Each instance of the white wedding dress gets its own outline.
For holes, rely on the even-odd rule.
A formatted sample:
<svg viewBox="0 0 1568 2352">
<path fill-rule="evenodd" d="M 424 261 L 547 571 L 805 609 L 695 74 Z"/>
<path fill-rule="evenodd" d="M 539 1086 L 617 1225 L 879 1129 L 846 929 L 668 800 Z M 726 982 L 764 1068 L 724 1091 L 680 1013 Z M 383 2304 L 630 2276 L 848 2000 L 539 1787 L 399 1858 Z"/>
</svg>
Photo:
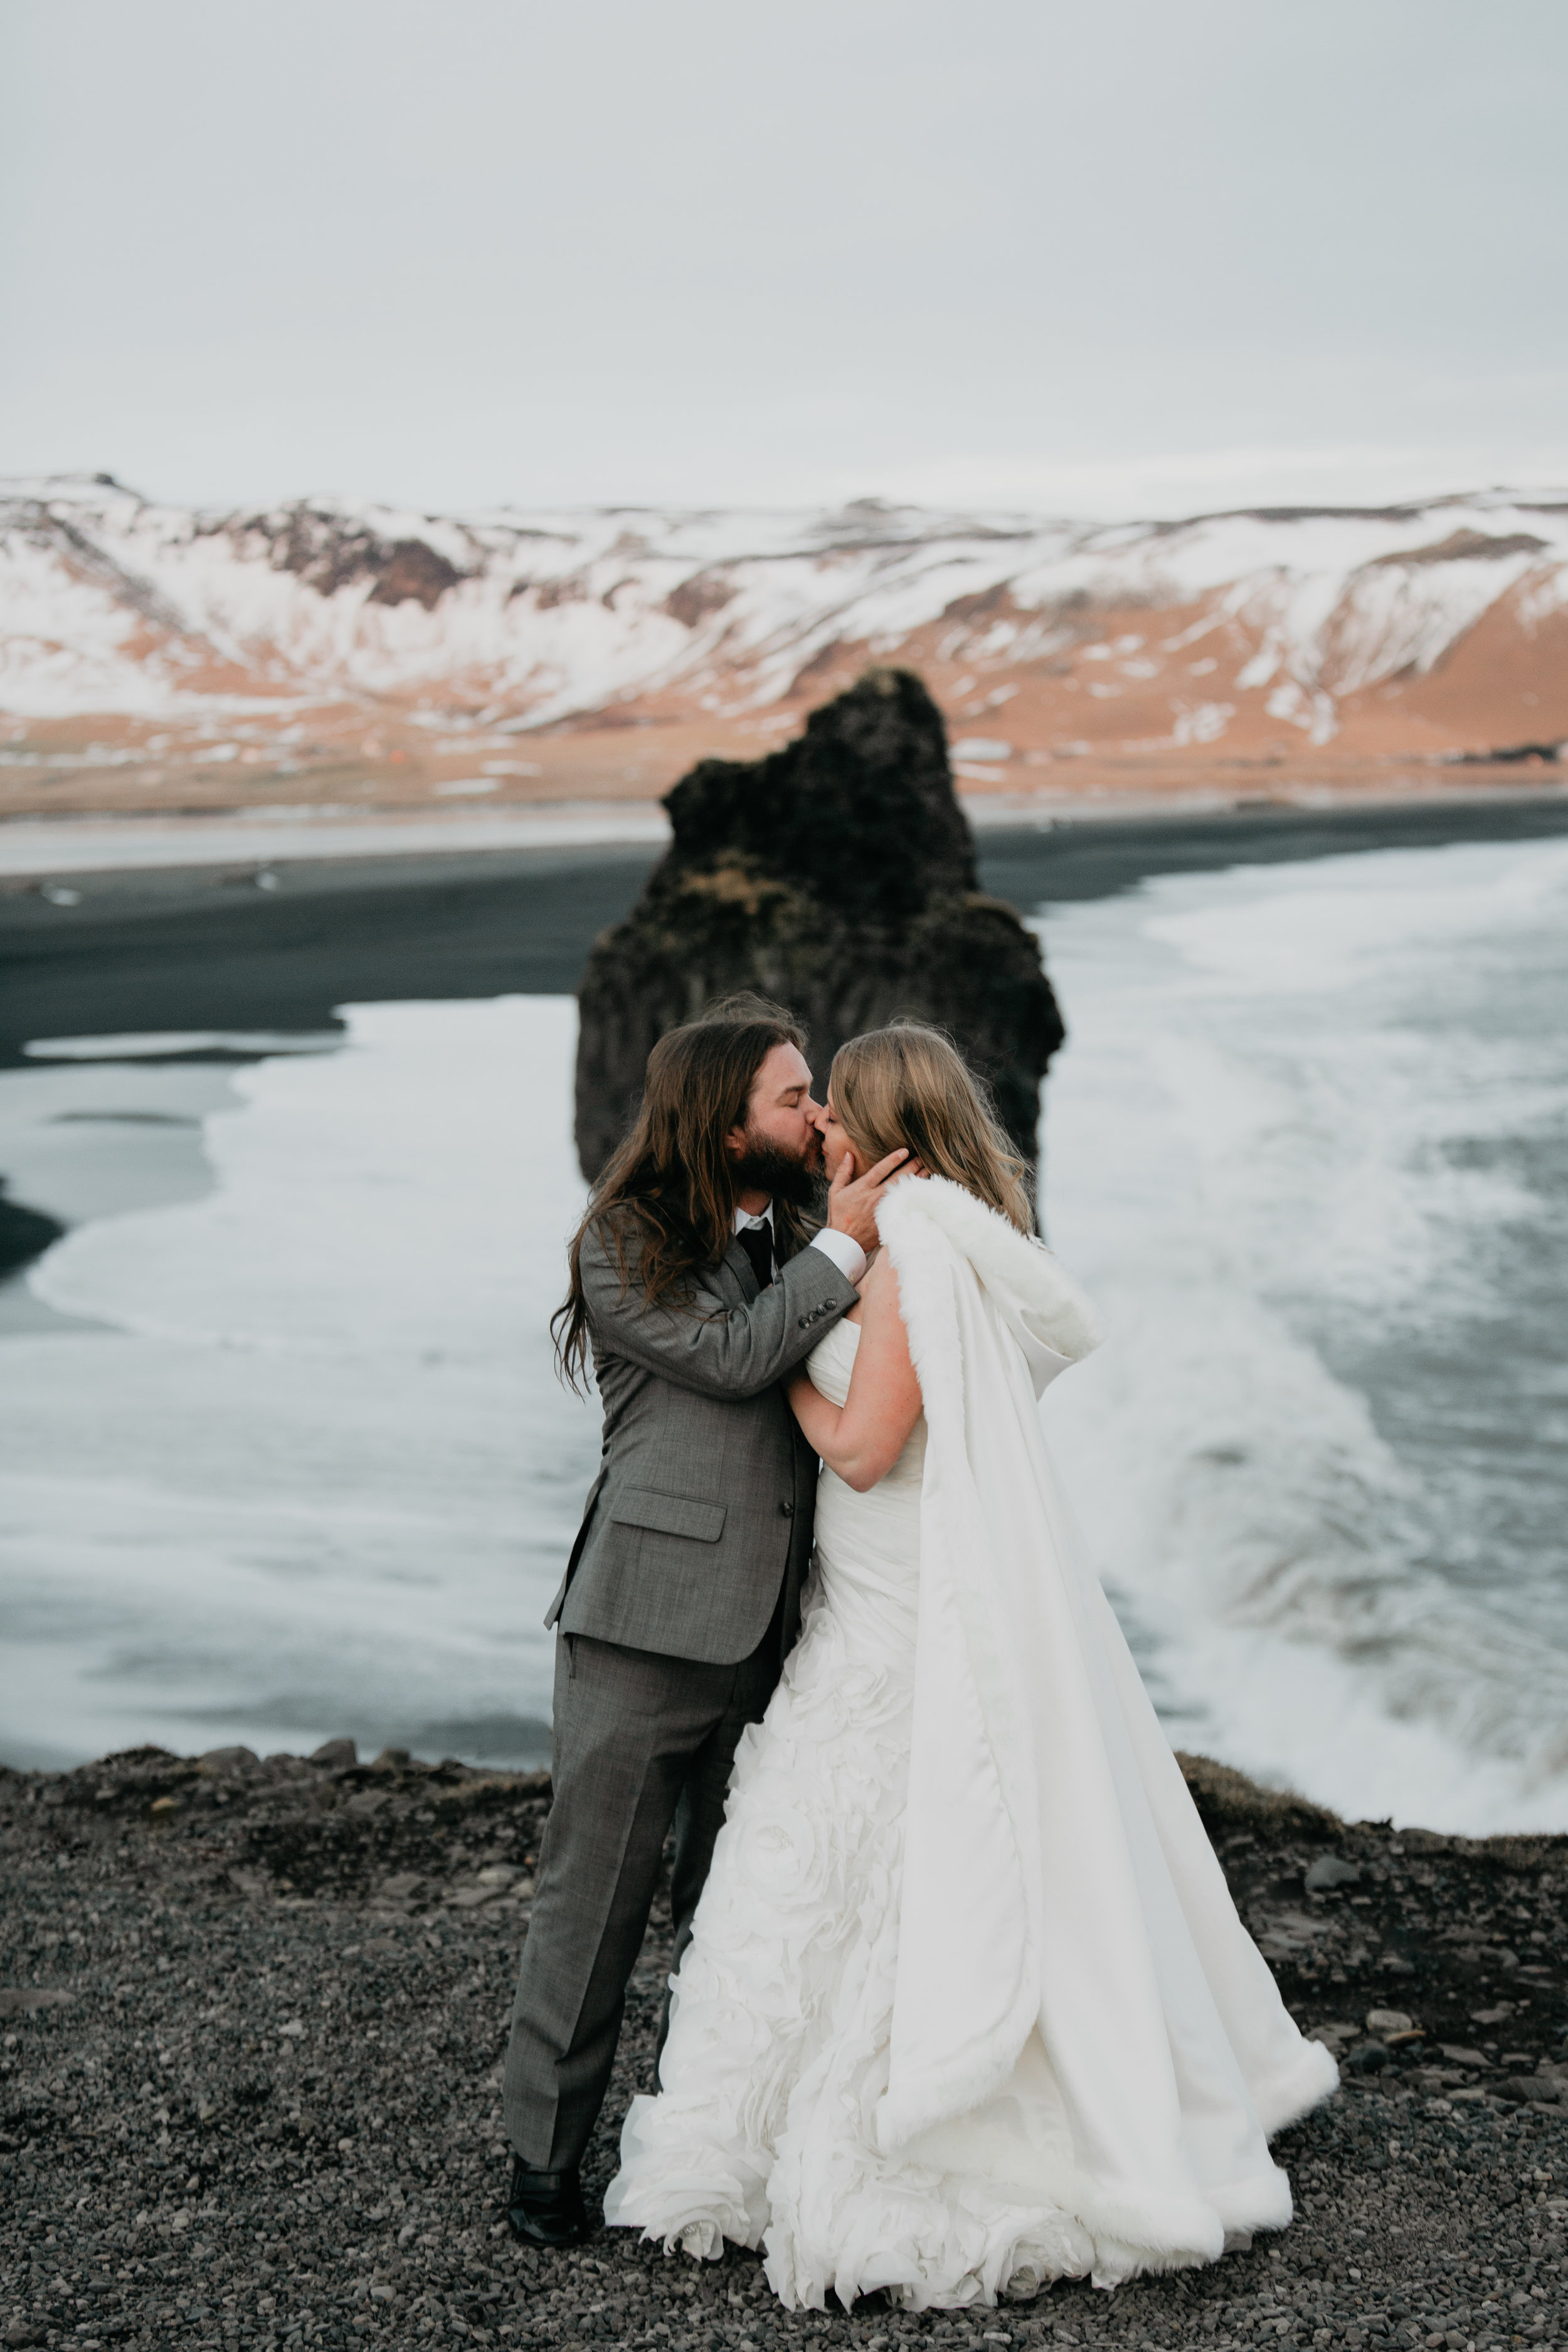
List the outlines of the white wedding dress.
<svg viewBox="0 0 1568 2352">
<path fill-rule="evenodd" d="M 926 1408 L 889 1475 L 861 1495 L 823 1468 L 803 1630 L 763 1722 L 743 1735 L 712 1866 L 677 1982 L 658 2096 L 633 2101 L 605 2218 L 699 2256 L 717 2257 L 725 2239 L 765 2250 L 767 2278 L 785 2305 L 814 2308 L 882 2288 L 917 2310 L 1027 2295 L 1057 2277 L 1092 2274 L 1099 2284 L 1216 2257 L 1227 2230 L 1282 2226 L 1291 2207 L 1266 2136 L 1328 2094 L 1337 2078 L 1326 2050 L 1302 2043 L 1235 1910 L 1109 1608 L 1049 1507 L 1036 1398 L 1043 1381 L 1092 1344 L 1082 1305 L 1047 1255 L 956 1187 L 933 1181 L 897 1188 L 882 1214 Z M 847 1398 L 860 1334 L 840 1322 L 807 1360 L 813 1384 L 837 1405 Z"/>
</svg>

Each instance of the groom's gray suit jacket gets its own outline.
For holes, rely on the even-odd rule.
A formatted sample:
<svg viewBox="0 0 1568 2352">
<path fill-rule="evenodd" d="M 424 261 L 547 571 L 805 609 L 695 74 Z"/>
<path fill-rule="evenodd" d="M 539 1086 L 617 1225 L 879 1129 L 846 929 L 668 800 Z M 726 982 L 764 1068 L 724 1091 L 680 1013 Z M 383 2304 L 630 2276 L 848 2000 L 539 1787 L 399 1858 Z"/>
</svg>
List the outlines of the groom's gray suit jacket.
<svg viewBox="0 0 1568 2352">
<path fill-rule="evenodd" d="M 749 1259 L 736 1240 L 719 1265 L 700 1271 L 689 1304 L 648 1308 L 634 1262 L 625 1286 L 611 1249 L 592 1231 L 582 1243 L 581 1267 L 595 1370 L 604 1409 L 603 1462 L 560 1590 L 545 1620 L 566 1633 L 711 1664 L 735 1664 L 757 1648 L 784 1590 L 783 1649 L 793 1644 L 812 1542 L 818 1459 L 800 1433 L 779 1383 L 856 1300 L 856 1291 L 825 1251 L 805 1246 L 783 1263 L 773 1284 L 761 1294 Z M 781 1226 L 774 1244 L 781 1258 L 791 1245 Z"/>
</svg>

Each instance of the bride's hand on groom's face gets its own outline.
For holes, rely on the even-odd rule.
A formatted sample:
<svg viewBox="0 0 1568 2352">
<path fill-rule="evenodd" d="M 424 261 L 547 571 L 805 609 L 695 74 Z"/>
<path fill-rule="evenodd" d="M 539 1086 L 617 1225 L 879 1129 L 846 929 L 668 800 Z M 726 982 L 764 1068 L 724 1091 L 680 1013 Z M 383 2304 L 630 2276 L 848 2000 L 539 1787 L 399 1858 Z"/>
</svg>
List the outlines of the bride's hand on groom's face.
<svg viewBox="0 0 1568 2352">
<path fill-rule="evenodd" d="M 876 1210 L 889 1184 L 902 1173 L 923 1172 L 910 1158 L 907 1149 L 901 1147 L 877 1162 L 863 1175 L 855 1174 L 853 1152 L 846 1152 L 829 1186 L 827 1228 L 847 1234 L 868 1253 L 878 1245 Z"/>
</svg>

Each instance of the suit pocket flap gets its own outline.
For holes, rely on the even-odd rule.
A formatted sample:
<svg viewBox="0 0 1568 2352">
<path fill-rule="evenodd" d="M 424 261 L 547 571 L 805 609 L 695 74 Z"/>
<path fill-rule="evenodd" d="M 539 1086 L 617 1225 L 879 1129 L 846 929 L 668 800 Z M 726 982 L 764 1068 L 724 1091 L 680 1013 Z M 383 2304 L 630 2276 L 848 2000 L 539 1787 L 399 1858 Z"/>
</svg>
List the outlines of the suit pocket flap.
<svg viewBox="0 0 1568 2352">
<path fill-rule="evenodd" d="M 642 1489 L 627 1489 L 616 1498 L 610 1516 L 614 1521 L 704 1542 L 716 1542 L 721 1534 L 726 1516 L 725 1507 Z"/>
</svg>

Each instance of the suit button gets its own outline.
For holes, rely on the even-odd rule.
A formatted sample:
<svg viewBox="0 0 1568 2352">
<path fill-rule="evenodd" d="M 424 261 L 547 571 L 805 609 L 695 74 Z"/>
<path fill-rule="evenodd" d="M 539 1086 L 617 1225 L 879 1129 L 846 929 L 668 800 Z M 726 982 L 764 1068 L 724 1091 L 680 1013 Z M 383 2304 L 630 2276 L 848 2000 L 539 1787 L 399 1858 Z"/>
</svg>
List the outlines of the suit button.
<svg viewBox="0 0 1568 2352">
<path fill-rule="evenodd" d="M 781 1516 L 791 1518 L 794 1515 L 794 1505 L 792 1501 L 785 1500 L 780 1502 L 778 1507 Z"/>
</svg>

